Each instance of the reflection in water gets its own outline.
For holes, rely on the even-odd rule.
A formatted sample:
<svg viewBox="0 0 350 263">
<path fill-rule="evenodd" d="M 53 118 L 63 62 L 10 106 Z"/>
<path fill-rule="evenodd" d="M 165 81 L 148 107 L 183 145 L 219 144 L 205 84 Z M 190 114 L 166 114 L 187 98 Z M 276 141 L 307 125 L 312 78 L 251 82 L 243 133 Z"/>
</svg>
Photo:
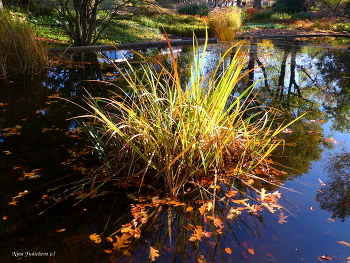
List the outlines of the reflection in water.
<svg viewBox="0 0 350 263">
<path fill-rule="evenodd" d="M 215 202 L 208 197 L 204 203 L 194 203 L 199 193 L 193 193 L 187 200 L 176 201 L 187 205 L 177 205 L 168 203 L 148 207 L 148 222 L 142 229 L 142 234 L 135 247 L 131 251 L 132 257 L 125 255 L 118 259 L 116 254 L 108 254 L 104 250 L 114 246 L 105 240 L 100 245 L 93 244 L 88 238 L 91 233 L 102 233 L 107 236 L 132 220 L 130 216 L 130 204 L 143 203 L 126 197 L 126 192 L 136 194 L 136 187 L 116 183 L 115 188 L 108 189 L 108 194 L 88 199 L 73 206 L 80 199 L 79 190 L 68 201 L 49 210 L 41 216 L 37 215 L 55 201 L 45 198 L 47 188 L 52 188 L 82 179 L 87 172 L 100 163 L 88 150 L 90 143 L 69 118 L 83 114 L 84 110 L 68 102 L 55 98 L 55 94 L 79 104 L 86 91 L 93 96 L 107 96 L 114 86 L 94 80 L 107 80 L 122 86 L 118 79 L 119 73 L 110 65 L 98 63 L 99 54 L 69 56 L 54 66 L 45 77 L 33 83 L 10 83 L 0 87 L 0 162 L 2 169 L 0 173 L 3 215 L 8 216 L 2 223 L 3 229 L 0 234 L 4 236 L 0 258 L 8 262 L 18 261 L 10 255 L 14 251 L 38 250 L 57 251 L 56 262 L 147 262 L 150 245 L 159 250 L 162 262 L 244 262 L 300 262 L 315 262 L 320 255 L 331 252 L 319 251 L 307 260 L 308 249 L 298 247 L 298 255 L 290 242 L 302 242 L 309 237 L 296 234 L 301 224 L 302 230 L 310 229 L 310 223 L 302 221 L 297 215 L 302 201 L 290 209 L 291 214 L 283 210 L 287 223 L 277 224 L 284 217 L 277 213 L 271 215 L 266 211 L 237 214 L 229 219 L 230 211 L 249 211 L 240 204 L 235 203 L 224 194 L 232 187 L 222 185 L 223 191 Z M 250 47 L 247 70 L 260 66 L 249 74 L 247 81 L 263 80 L 256 85 L 256 100 L 285 112 L 280 118 L 292 118 L 308 112 L 307 116 L 296 123 L 282 135 L 285 143 L 272 158 L 283 165 L 280 169 L 289 172 L 279 179 L 286 183 L 296 177 L 306 176 L 313 164 L 322 157 L 322 153 L 333 149 L 336 145 L 326 137 L 325 125 L 330 125 L 332 129 L 344 133 L 350 130 L 349 106 L 350 102 L 349 51 L 309 47 L 311 40 L 300 39 L 286 43 L 281 40 L 266 41 Z M 327 168 L 329 179 L 315 198 L 322 208 L 343 221 L 349 216 L 349 152 L 345 151 L 330 158 Z M 186 69 L 193 56 L 191 49 L 184 48 L 178 59 L 181 69 Z M 209 47 L 208 64 L 217 62 L 216 54 L 220 54 L 225 47 L 218 45 Z M 167 61 L 168 57 L 157 50 L 144 50 L 139 53 Z M 14 205 L 8 205 L 12 198 L 27 189 L 30 193 Z M 236 182 L 241 198 L 257 198 Z M 256 188 L 264 187 L 271 193 L 278 189 L 278 185 L 270 186 L 255 183 Z M 65 198 L 65 187 L 56 190 L 55 198 Z M 29 262 L 47 262 L 47 258 L 31 258 Z M 288 225 L 293 220 L 298 222 L 294 229 Z M 215 209 L 208 209 L 210 202 L 215 203 Z M 146 194 L 145 200 L 150 203 L 153 199 Z M 141 58 L 133 57 L 130 62 L 138 62 Z M 246 89 L 247 83 L 241 83 L 240 89 Z M 117 65 L 122 67 L 124 62 L 116 60 Z M 29 179 L 33 174 L 42 176 Z M 248 200 L 251 206 L 258 203 Z M 346 260 L 339 257 L 337 263 Z M 17 127 L 16 131 L 7 129 Z M 288 201 L 294 200 L 292 195 Z M 195 239 L 202 236 L 201 241 Z"/>
<path fill-rule="evenodd" d="M 321 188 L 319 193 L 317 193 L 316 197 L 316 201 L 320 203 L 320 207 L 325 210 L 330 212 L 333 219 L 339 218 L 343 223 L 350 215 L 350 152 L 343 152 L 330 157 L 328 165 L 326 169 L 328 173 L 328 180 L 326 183 L 326 185 Z"/>
</svg>

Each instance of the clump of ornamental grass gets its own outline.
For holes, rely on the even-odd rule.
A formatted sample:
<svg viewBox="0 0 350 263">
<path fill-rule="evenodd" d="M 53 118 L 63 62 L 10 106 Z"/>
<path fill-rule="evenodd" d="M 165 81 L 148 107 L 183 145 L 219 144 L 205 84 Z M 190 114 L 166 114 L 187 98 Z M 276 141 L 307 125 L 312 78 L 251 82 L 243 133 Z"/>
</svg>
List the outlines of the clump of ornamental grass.
<svg viewBox="0 0 350 263">
<path fill-rule="evenodd" d="M 25 21 L 22 21 L 18 18 L 12 16 L 10 12 L 2 11 L 0 15 L 0 76 L 5 77 L 10 76 L 30 74 L 42 70 L 47 64 L 48 57 L 43 45 L 36 40 L 31 28 Z"/>
<path fill-rule="evenodd" d="M 239 31 L 242 25 L 242 18 L 241 9 L 237 8 L 215 8 L 210 12 L 208 17 L 209 25 L 210 29 L 213 31 L 220 41 L 233 41 L 235 37 L 235 32 Z"/>
<path fill-rule="evenodd" d="M 205 50 L 200 52 L 194 47 L 192 64 L 189 68 L 190 80 L 185 84 L 181 79 L 176 59 L 170 46 L 172 68 L 170 71 L 158 61 L 145 62 L 140 65 L 142 74 L 130 64 L 126 72 L 116 67 L 128 87 L 118 87 L 119 91 L 114 97 L 106 98 L 100 97 L 87 99 L 89 114 L 77 117 L 95 143 L 95 148 L 104 159 L 106 172 L 102 179 L 97 175 L 91 175 L 91 179 L 85 178 L 86 184 L 89 180 L 95 190 L 109 181 L 121 180 L 125 182 L 133 182 L 140 187 L 148 185 L 164 190 L 166 195 L 175 196 L 182 192 L 187 183 L 199 188 L 203 185 L 201 178 L 208 176 L 214 178 L 214 185 L 221 174 L 241 178 L 249 175 L 252 170 L 263 163 L 265 158 L 281 143 L 273 138 L 287 126 L 281 124 L 278 128 L 272 129 L 274 115 L 271 110 L 256 106 L 256 101 L 251 100 L 253 85 L 240 94 L 235 94 L 235 86 L 248 73 L 241 73 L 247 62 L 247 54 L 241 50 L 242 43 L 233 46 L 224 54 L 213 71 L 206 70 L 208 60 Z M 238 50 L 231 55 L 233 47 Z"/>
</svg>

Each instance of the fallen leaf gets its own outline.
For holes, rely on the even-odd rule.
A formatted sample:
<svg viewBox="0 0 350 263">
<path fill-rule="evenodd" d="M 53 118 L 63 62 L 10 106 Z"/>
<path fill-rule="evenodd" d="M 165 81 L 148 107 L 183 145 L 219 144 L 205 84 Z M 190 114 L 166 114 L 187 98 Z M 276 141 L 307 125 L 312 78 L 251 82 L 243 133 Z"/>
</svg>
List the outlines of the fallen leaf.
<svg viewBox="0 0 350 263">
<path fill-rule="evenodd" d="M 105 239 L 109 242 L 113 242 L 113 238 L 112 237 L 108 237 Z"/>
<path fill-rule="evenodd" d="M 186 212 L 189 212 L 193 210 L 193 208 L 194 207 L 190 206 L 186 208 Z"/>
<path fill-rule="evenodd" d="M 273 254 L 269 253 L 267 253 L 265 254 L 269 257 L 274 257 Z"/>
<path fill-rule="evenodd" d="M 65 229 L 59 229 L 55 231 L 58 233 L 63 232 L 67 230 Z"/>
<path fill-rule="evenodd" d="M 332 258 L 330 256 L 326 255 L 321 255 L 320 258 L 327 260 L 332 260 Z"/>
<path fill-rule="evenodd" d="M 113 252 L 111 249 L 108 249 L 104 250 L 105 253 L 110 254 Z"/>
<path fill-rule="evenodd" d="M 254 249 L 250 248 L 247 249 L 248 253 L 249 253 L 253 255 L 255 254 L 255 253 Z"/>
<path fill-rule="evenodd" d="M 321 186 L 326 186 L 326 184 L 319 178 L 318 180 Z"/>
<path fill-rule="evenodd" d="M 150 253 L 149 257 L 151 261 L 151 262 L 155 261 L 155 258 L 158 257 L 159 257 L 159 251 L 150 246 Z"/>
<path fill-rule="evenodd" d="M 93 242 L 97 243 L 101 243 L 101 239 L 100 235 L 99 235 L 95 233 L 93 235 L 92 233 L 89 237 Z"/>
<path fill-rule="evenodd" d="M 235 196 L 238 191 L 232 190 L 230 190 L 226 193 L 225 194 L 226 196 L 230 198 L 231 197 Z"/>
<path fill-rule="evenodd" d="M 248 254 L 244 251 L 241 251 L 241 253 L 245 259 L 248 259 L 249 258 Z"/>
<path fill-rule="evenodd" d="M 313 207 L 308 208 L 312 211 L 313 211 L 317 210 Z"/>
<path fill-rule="evenodd" d="M 232 250 L 230 248 L 226 247 L 225 250 L 226 253 L 231 254 L 232 254 Z"/>
<path fill-rule="evenodd" d="M 342 245 L 350 246 L 350 244 L 348 242 L 342 241 L 338 241 L 339 244 L 344 244 Z"/>
<path fill-rule="evenodd" d="M 4 217 L 3 215 L 3 220 L 6 220 L 8 218 L 6 214 Z"/>
<path fill-rule="evenodd" d="M 283 224 L 283 223 L 287 223 L 288 222 L 284 220 L 290 216 L 285 216 L 283 212 L 280 212 L 279 219 L 278 223 Z"/>
<path fill-rule="evenodd" d="M 329 218 L 325 220 L 329 223 L 335 222 L 335 220 L 331 218 Z"/>
</svg>

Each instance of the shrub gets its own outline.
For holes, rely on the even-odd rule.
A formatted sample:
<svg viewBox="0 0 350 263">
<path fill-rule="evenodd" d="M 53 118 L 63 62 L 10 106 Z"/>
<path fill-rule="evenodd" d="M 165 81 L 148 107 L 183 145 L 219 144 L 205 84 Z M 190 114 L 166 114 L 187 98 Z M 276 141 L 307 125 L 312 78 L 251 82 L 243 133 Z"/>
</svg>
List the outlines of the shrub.
<svg viewBox="0 0 350 263">
<path fill-rule="evenodd" d="M 309 13 L 295 13 L 297 14 L 293 14 L 292 17 L 293 20 L 310 20 L 312 17 L 313 16 Z"/>
<path fill-rule="evenodd" d="M 255 21 L 259 21 L 270 22 L 272 17 L 272 11 L 267 11 L 261 10 L 263 11 L 260 11 L 254 15 L 253 20 Z"/>
<path fill-rule="evenodd" d="M 258 13 L 259 11 L 257 9 L 253 8 L 248 8 L 245 10 L 245 14 L 247 15 L 247 20 L 250 21 L 253 19 L 254 15 Z"/>
<path fill-rule="evenodd" d="M 32 30 L 28 24 L 22 20 L 21 22 L 18 18 L 12 17 L 11 13 L 4 11 L 0 13 L 0 66 L 0 76 L 6 76 L 23 75 L 36 72 L 42 69 L 46 66 L 48 58 L 47 59 L 47 54 L 42 44 L 37 41 L 34 36 Z"/>
<path fill-rule="evenodd" d="M 185 5 L 180 7 L 177 11 L 181 14 L 194 15 L 204 16 L 208 16 L 209 11 L 209 7 L 207 5 L 203 4 L 188 4 L 190 5 Z"/>
<path fill-rule="evenodd" d="M 216 34 L 219 40 L 224 41 L 232 41 L 236 35 L 234 33 L 240 29 L 242 25 L 241 10 L 236 8 L 233 9 L 229 8 L 216 8 L 210 12 L 208 17 L 210 29 Z"/>
<path fill-rule="evenodd" d="M 275 21 L 278 20 L 284 20 L 291 19 L 292 16 L 290 14 L 286 13 L 274 13 L 271 15 L 271 19 Z"/>
</svg>

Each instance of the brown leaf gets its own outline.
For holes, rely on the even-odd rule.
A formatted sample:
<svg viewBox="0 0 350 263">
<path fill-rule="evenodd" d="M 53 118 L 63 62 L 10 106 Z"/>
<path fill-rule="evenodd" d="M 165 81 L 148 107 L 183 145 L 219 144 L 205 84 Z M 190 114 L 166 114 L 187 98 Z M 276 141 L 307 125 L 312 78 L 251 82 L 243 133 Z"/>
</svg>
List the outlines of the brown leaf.
<svg viewBox="0 0 350 263">
<path fill-rule="evenodd" d="M 159 251 L 150 246 L 150 253 L 149 257 L 151 261 L 151 262 L 155 261 L 155 258 L 158 257 L 159 257 Z"/>
<path fill-rule="evenodd" d="M 230 248 L 226 247 L 225 250 L 226 253 L 231 254 L 232 254 L 232 250 Z"/>
<path fill-rule="evenodd" d="M 248 253 L 249 253 L 253 255 L 255 254 L 255 253 L 254 249 L 250 248 L 247 249 Z"/>
<path fill-rule="evenodd" d="M 274 257 L 273 254 L 269 253 L 267 253 L 265 254 L 269 257 Z"/>
</svg>

